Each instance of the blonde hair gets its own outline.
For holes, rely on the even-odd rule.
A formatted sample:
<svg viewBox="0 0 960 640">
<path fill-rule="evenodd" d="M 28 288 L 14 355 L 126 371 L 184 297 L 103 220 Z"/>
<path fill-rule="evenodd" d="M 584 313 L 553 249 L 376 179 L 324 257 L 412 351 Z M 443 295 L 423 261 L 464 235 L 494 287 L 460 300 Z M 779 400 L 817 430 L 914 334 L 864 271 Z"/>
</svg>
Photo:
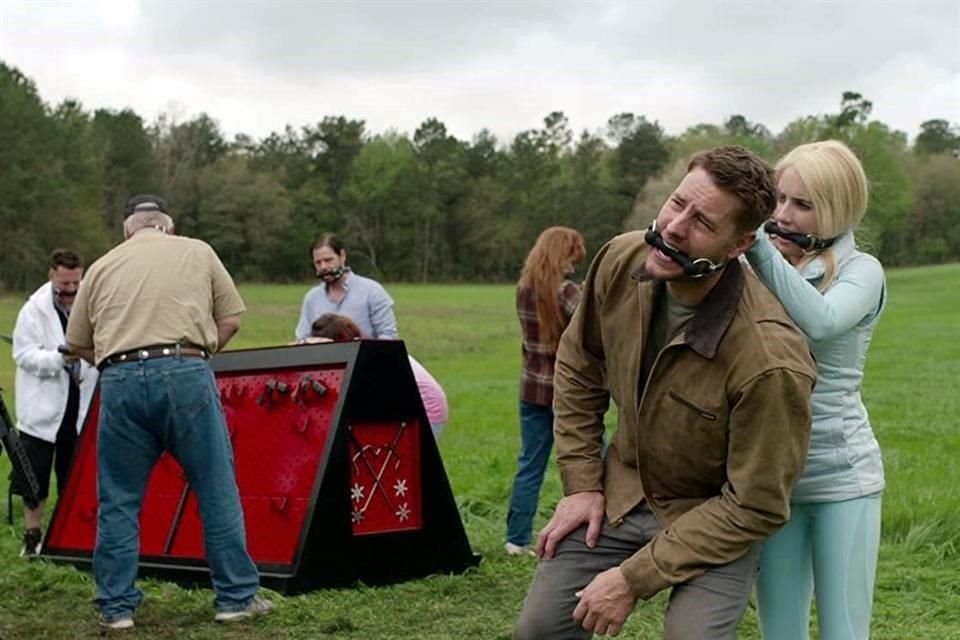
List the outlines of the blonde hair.
<svg viewBox="0 0 960 640">
<path fill-rule="evenodd" d="M 544 343 L 556 348 L 566 323 L 561 309 L 560 298 L 560 288 L 565 276 L 564 270 L 569 264 L 578 262 L 586 256 L 584 239 L 578 231 L 568 227 L 555 226 L 547 229 L 542 232 L 527 257 L 521 275 L 519 284 L 532 290 L 535 298 L 540 335 L 540 340 Z"/>
<path fill-rule="evenodd" d="M 868 182 L 860 161 L 847 145 L 837 140 L 827 140 L 802 145 L 793 149 L 777 163 L 775 170 L 778 181 L 784 170 L 792 167 L 802 180 L 814 206 L 818 235 L 823 238 L 834 238 L 857 228 L 866 213 L 868 201 Z M 831 284 L 836 274 L 836 259 L 830 247 L 818 253 L 825 263 L 825 272 L 817 288 L 822 292 Z"/>
</svg>

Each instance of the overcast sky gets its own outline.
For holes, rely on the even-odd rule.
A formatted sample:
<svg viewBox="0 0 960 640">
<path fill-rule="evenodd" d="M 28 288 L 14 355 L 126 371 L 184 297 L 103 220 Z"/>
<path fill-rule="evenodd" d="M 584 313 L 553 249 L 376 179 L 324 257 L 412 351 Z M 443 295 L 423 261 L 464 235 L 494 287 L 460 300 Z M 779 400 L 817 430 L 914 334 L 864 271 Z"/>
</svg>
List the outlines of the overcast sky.
<svg viewBox="0 0 960 640">
<path fill-rule="evenodd" d="M 675 134 L 698 122 L 718 123 L 738 112 L 776 132 L 798 116 L 836 111 L 843 90 L 857 90 L 874 103 L 874 117 L 915 136 L 922 121 L 942 117 L 960 124 L 960 0 L 807 2 L 799 0 L 620 2 L 449 1 L 445 2 L 362 1 L 354 2 L 199 0 L 60 2 L 0 0 L 0 59 L 34 79 L 44 100 L 54 104 L 67 97 L 77 98 L 89 109 L 131 107 L 148 121 L 170 110 L 181 119 L 207 111 L 230 136 L 242 132 L 259 138 L 292 123 L 296 128 L 334 114 L 366 120 L 368 131 L 398 130 L 412 133 L 425 118 L 435 115 L 457 136 L 468 139 L 485 126 L 503 138 L 540 125 L 546 113 L 564 111 L 575 129 L 599 130 L 611 115 L 624 112 L 642 113 Z"/>
</svg>

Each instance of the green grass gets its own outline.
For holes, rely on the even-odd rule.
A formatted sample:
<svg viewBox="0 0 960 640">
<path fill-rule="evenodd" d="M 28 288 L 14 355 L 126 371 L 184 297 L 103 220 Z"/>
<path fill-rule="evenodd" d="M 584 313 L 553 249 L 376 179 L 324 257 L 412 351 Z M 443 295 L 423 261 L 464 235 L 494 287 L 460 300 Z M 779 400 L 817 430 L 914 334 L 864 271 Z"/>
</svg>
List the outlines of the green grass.
<svg viewBox="0 0 960 640">
<path fill-rule="evenodd" d="M 508 638 L 535 564 L 529 559 L 507 559 L 502 552 L 505 512 L 518 443 L 516 405 L 519 362 L 518 330 L 513 311 L 513 292 L 510 286 L 389 286 L 396 300 L 400 329 L 410 349 L 445 386 L 451 405 L 451 420 L 439 445 L 473 548 L 485 556 L 479 568 L 461 576 L 438 576 L 389 587 L 321 591 L 291 598 L 271 594 L 277 604 L 276 616 L 226 629 L 213 626 L 210 590 L 188 590 L 156 581 L 143 582 L 147 596 L 130 637 L 183 638 Z M 960 301 L 960 264 L 894 271 L 889 274 L 890 304 L 875 336 L 866 377 L 865 400 L 884 452 L 888 483 L 884 499 L 883 539 L 877 583 L 873 638 L 881 640 L 912 638 L 960 639 Z M 15 527 L 0 526 L 0 638 L 58 638 L 97 637 L 91 576 L 68 567 L 20 561 L 17 557 L 22 519 L 18 512 Z M 241 289 L 250 309 L 234 348 L 276 344 L 290 339 L 304 288 L 248 285 Z M 665 596 L 639 606 L 622 635 L 631 638 L 660 638 Z M 544 522 L 561 495 L 556 471 L 552 467 L 545 483 L 538 526 Z M 23 297 L 0 298 L 0 333 L 9 333 Z M 5 398 L 12 405 L 12 365 L 7 344 L 0 344 L 0 385 L 8 389 Z M 756 617 L 751 608 L 741 626 L 741 638 L 758 638 Z M 6 458 L 0 464 L 0 495 L 6 495 Z"/>
</svg>

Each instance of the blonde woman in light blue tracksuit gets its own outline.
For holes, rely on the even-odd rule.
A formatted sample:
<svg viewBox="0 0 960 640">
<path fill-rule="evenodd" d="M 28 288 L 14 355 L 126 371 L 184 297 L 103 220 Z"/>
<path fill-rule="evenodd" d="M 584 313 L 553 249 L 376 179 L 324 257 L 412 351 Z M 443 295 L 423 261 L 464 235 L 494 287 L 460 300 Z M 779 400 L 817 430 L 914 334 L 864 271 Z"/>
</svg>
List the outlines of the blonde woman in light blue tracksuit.
<svg viewBox="0 0 960 640">
<path fill-rule="evenodd" d="M 881 494 L 885 484 L 881 454 L 860 395 L 866 354 L 886 298 L 883 268 L 874 257 L 857 250 L 853 233 L 866 211 L 868 195 L 867 181 L 858 158 L 841 142 L 827 141 L 798 146 L 777 163 L 778 207 L 746 257 L 758 276 L 777 296 L 790 316 L 806 335 L 817 362 L 818 379 L 812 397 L 813 427 L 806 467 L 793 492 L 791 521 L 763 545 L 757 591 L 762 634 L 766 640 L 807 640 L 811 597 L 815 593 L 822 640 L 860 640 L 868 638 L 881 525 Z"/>
</svg>

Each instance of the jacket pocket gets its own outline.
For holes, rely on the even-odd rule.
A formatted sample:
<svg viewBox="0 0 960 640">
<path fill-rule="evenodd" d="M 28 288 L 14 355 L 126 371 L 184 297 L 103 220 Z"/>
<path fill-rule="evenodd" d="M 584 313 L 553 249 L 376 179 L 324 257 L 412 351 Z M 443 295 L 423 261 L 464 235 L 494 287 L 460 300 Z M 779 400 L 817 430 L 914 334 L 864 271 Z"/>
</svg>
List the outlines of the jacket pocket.
<svg viewBox="0 0 960 640">
<path fill-rule="evenodd" d="M 58 376 L 49 378 L 32 378 L 28 389 L 23 398 L 17 398 L 16 408 L 18 421 L 29 430 L 39 433 L 55 435 L 62 419 L 66 400 L 66 386 Z"/>
<path fill-rule="evenodd" d="M 705 387 L 695 388 L 689 384 L 678 389 L 667 388 L 660 392 L 656 405 L 650 408 L 655 412 L 650 428 L 641 432 L 642 439 L 640 446 L 642 462 L 651 469 L 649 475 L 657 478 L 655 482 L 651 479 L 651 486 L 644 486 L 651 494 L 689 498 L 716 495 L 726 478 L 726 466 L 729 446 L 727 420 L 723 412 L 718 390 Z"/>
<path fill-rule="evenodd" d="M 718 415 L 699 406 L 695 403 L 685 398 L 675 391 L 670 389 L 668 392 L 669 397 L 675 401 L 698 413 L 703 418 L 711 421 L 715 421 L 718 419 Z"/>
</svg>

